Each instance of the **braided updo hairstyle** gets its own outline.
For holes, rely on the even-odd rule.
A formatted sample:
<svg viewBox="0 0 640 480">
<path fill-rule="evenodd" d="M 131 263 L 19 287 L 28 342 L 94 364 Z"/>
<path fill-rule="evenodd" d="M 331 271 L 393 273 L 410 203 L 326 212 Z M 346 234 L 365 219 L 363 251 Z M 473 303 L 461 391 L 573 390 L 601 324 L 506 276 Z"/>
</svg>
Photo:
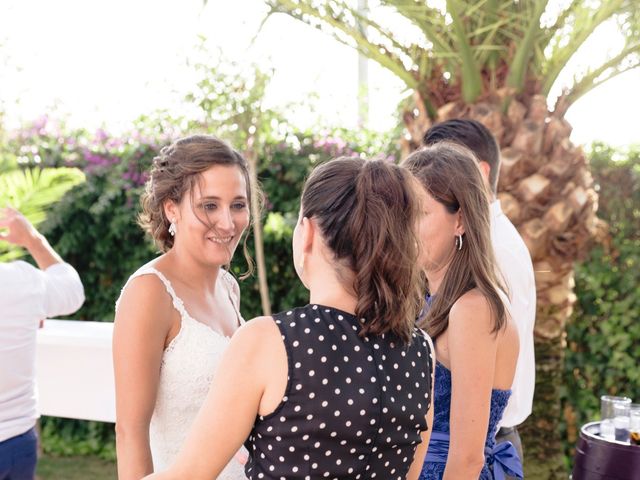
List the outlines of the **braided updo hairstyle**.
<svg viewBox="0 0 640 480">
<path fill-rule="evenodd" d="M 168 146 L 163 147 L 153 161 L 149 179 L 145 186 L 145 191 L 141 198 L 142 211 L 138 219 L 139 224 L 153 239 L 162 252 L 167 252 L 174 245 L 174 239 L 168 231 L 170 224 L 164 210 L 164 204 L 168 199 L 179 205 L 187 193 L 192 201 L 194 188 L 203 172 L 216 165 L 237 166 L 246 180 L 247 198 L 251 206 L 257 186 L 251 186 L 248 164 L 242 155 L 225 142 L 214 136 L 199 134 L 179 139 Z M 251 271 L 253 263 L 247 253 L 245 235 L 244 253 Z"/>
</svg>

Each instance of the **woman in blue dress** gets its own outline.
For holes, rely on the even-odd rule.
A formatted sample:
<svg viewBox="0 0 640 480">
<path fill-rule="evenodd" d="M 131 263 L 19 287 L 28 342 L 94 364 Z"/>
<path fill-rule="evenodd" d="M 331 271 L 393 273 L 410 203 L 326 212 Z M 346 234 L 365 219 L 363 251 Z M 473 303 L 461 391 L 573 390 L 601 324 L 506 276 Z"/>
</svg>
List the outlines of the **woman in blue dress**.
<svg viewBox="0 0 640 480">
<path fill-rule="evenodd" d="M 510 396 L 519 348 L 517 328 L 506 309 L 506 296 L 494 259 L 490 236 L 490 216 L 486 188 L 472 153 L 463 147 L 448 143 L 441 143 L 412 154 L 404 163 L 425 188 L 424 209 L 419 234 L 422 245 L 421 262 L 428 280 L 428 303 L 419 324 L 426 327 L 434 342 L 437 357 L 434 398 L 434 426 L 420 480 L 502 479 L 506 476 L 522 478 L 522 470 L 515 450 L 511 444 L 495 444 L 496 429 Z"/>
</svg>

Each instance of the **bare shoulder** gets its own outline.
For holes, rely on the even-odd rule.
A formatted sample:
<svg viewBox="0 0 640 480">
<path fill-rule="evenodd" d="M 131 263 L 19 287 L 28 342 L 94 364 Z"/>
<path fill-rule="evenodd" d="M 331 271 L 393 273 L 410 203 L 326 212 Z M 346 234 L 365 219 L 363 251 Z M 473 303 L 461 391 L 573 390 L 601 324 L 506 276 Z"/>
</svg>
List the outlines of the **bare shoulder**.
<svg viewBox="0 0 640 480">
<path fill-rule="evenodd" d="M 284 350 L 284 346 L 281 335 L 277 326 L 272 316 L 261 316 L 253 319 L 247 322 L 243 325 L 234 333 L 229 346 L 229 351 L 237 358 L 241 358 L 246 367 L 261 370 L 268 367 Z"/>
<path fill-rule="evenodd" d="M 279 330 L 272 316 L 259 316 L 247 322 L 237 330 L 233 337 L 233 341 L 241 341 L 244 343 L 250 343 L 261 344 L 278 340 L 281 338 Z"/>
<path fill-rule="evenodd" d="M 160 278 L 153 274 L 143 274 L 131 279 L 123 290 L 122 295 L 122 299 L 130 298 L 134 298 L 139 302 L 160 302 L 171 303 L 171 298 L 165 286 Z"/>
<path fill-rule="evenodd" d="M 493 328 L 493 316 L 488 299 L 484 296 L 480 290 L 474 288 L 461 296 L 454 304 L 451 309 L 449 317 L 449 328 L 458 333 L 471 335 L 484 334 L 490 333 Z"/>
<path fill-rule="evenodd" d="M 462 314 L 482 314 L 490 310 L 489 302 L 479 289 L 474 288 L 461 296 L 454 304 L 451 309 L 451 313 L 455 315 Z"/>
<path fill-rule="evenodd" d="M 153 318 L 161 322 L 165 318 L 168 324 L 173 312 L 172 299 L 161 279 L 155 275 L 151 274 L 147 274 L 138 276 L 130 280 L 123 290 L 118 305 L 116 313 L 116 323 L 131 318 Z"/>
</svg>

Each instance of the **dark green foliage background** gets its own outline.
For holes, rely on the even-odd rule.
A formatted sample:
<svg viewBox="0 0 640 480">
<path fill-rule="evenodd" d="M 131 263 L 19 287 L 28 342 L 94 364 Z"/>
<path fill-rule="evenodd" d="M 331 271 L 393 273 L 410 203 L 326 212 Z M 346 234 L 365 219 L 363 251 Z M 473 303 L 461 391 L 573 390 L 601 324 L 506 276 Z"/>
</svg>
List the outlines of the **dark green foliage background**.
<svg viewBox="0 0 640 480">
<path fill-rule="evenodd" d="M 576 268 L 576 291 L 578 299 L 573 317 L 567 328 L 567 346 L 565 363 L 563 404 L 567 437 L 567 453 L 571 459 L 580 425 L 599 418 L 599 397 L 604 394 L 630 396 L 636 403 L 640 401 L 640 146 L 623 152 L 601 144 L 594 144 L 592 150 L 591 159 L 592 173 L 599 188 L 600 197 L 598 215 L 608 223 L 610 228 L 610 244 L 594 248 L 589 257 Z"/>
</svg>

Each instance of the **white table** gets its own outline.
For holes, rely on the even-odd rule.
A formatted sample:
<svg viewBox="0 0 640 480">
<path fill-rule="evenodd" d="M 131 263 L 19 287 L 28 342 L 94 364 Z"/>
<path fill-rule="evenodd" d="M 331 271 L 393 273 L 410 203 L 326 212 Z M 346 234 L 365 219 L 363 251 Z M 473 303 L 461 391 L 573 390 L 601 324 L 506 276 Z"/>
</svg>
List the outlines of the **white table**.
<svg viewBox="0 0 640 480">
<path fill-rule="evenodd" d="M 37 340 L 37 359 L 36 368 L 39 402 L 39 410 L 41 415 L 108 422 L 115 422 L 115 391 L 111 349 L 113 323 L 58 320 L 45 320 L 43 328 L 39 330 Z"/>
</svg>

